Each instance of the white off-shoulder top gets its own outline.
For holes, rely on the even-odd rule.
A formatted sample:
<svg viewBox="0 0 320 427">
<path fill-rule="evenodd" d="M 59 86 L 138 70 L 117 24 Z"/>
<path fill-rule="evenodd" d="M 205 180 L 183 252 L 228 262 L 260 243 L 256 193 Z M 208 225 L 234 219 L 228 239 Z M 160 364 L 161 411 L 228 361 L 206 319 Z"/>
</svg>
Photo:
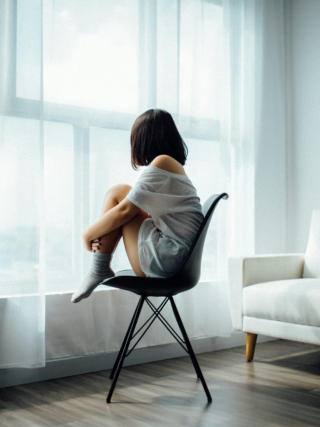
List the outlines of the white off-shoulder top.
<svg viewBox="0 0 320 427">
<path fill-rule="evenodd" d="M 202 208 L 196 190 L 188 176 L 168 172 L 153 166 L 147 166 L 127 197 L 132 203 L 148 213 L 150 217 L 143 221 L 138 236 L 139 255 L 141 268 L 147 277 L 169 277 L 180 268 L 184 261 L 195 236 L 203 220 Z"/>
</svg>

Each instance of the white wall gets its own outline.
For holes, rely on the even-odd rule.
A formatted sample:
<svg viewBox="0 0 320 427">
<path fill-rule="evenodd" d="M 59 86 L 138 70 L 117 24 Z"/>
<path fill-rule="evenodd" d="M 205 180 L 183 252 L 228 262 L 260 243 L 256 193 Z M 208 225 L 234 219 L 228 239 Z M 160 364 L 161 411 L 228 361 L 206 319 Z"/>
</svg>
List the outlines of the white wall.
<svg viewBox="0 0 320 427">
<path fill-rule="evenodd" d="M 320 207 L 320 0 L 292 0 L 291 18 L 292 22 L 291 51 L 291 103 L 292 107 L 291 118 L 291 137 L 287 144 L 288 176 L 287 190 L 288 194 L 287 206 L 288 224 L 288 250 L 294 252 L 304 252 L 307 244 L 312 211 L 316 207 Z"/>
</svg>

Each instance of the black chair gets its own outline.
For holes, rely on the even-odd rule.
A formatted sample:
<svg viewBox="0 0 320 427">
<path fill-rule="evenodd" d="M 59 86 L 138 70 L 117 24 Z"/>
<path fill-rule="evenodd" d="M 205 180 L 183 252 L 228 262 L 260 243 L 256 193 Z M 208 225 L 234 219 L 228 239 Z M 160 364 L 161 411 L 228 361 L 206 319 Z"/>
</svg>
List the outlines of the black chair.
<svg viewBox="0 0 320 427">
<path fill-rule="evenodd" d="M 198 378 L 200 379 L 209 402 L 213 401 L 191 345 L 173 298 L 173 296 L 191 289 L 198 283 L 200 276 L 202 255 L 205 239 L 213 213 L 218 203 L 222 199 L 228 199 L 228 194 L 223 193 L 219 195 L 213 195 L 204 203 L 203 208 L 204 219 L 194 240 L 187 257 L 183 265 L 173 276 L 166 278 L 155 278 L 137 277 L 132 270 L 121 271 L 115 276 L 102 282 L 105 285 L 129 291 L 138 294 L 140 298 L 121 347 L 111 373 L 110 377 L 113 381 L 107 397 L 107 403 L 110 403 L 117 380 L 125 358 L 130 354 L 150 327 L 156 318 L 160 320 L 181 346 L 190 356 Z M 182 334 L 182 339 L 161 314 L 161 312 L 169 300 L 170 301 L 173 312 Z M 144 302 L 148 304 L 153 313 L 149 318 L 136 333 L 134 333 Z M 157 307 L 149 300 L 149 297 L 163 297 L 164 299 L 161 304 Z M 130 342 L 145 328 L 138 340 L 128 352 Z"/>
</svg>

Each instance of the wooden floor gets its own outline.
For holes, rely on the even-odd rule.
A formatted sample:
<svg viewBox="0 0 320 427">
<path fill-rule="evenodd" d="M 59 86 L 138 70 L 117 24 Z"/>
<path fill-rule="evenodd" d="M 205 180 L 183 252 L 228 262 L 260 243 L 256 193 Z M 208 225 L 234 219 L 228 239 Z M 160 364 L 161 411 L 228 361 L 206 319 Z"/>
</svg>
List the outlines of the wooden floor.
<svg viewBox="0 0 320 427">
<path fill-rule="evenodd" d="M 250 363 L 245 363 L 245 348 L 242 347 L 199 355 L 198 358 L 213 398 L 212 404 L 207 404 L 201 384 L 196 377 L 188 357 L 124 368 L 121 374 L 113 397 L 114 403 L 106 405 L 105 400 L 110 383 L 108 376 L 109 371 L 105 371 L 55 380 L 8 388 L 0 390 L 0 427 L 54 426 L 84 427 L 99 426 L 225 426 L 230 427 L 275 426 L 320 426 L 320 347 L 281 340 L 257 345 L 255 359 Z"/>
</svg>

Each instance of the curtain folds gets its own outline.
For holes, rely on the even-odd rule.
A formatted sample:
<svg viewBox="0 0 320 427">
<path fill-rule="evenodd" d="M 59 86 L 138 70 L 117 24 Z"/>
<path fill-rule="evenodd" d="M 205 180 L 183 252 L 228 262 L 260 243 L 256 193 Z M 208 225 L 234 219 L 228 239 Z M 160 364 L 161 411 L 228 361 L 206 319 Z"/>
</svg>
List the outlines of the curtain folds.
<svg viewBox="0 0 320 427">
<path fill-rule="evenodd" d="M 141 172 L 132 171 L 130 161 L 130 129 L 136 117 L 149 108 L 162 108 L 171 112 L 190 150 L 186 169 L 203 203 L 212 193 L 229 192 L 230 200 L 221 202 L 213 219 L 205 247 L 200 284 L 191 292 L 177 297 L 191 337 L 227 335 L 232 331 L 227 290 L 227 258 L 229 253 L 255 252 L 256 194 L 257 122 L 265 96 L 258 96 L 264 51 L 259 51 L 261 41 L 266 44 L 271 30 L 275 47 L 281 25 L 277 9 L 283 1 L 249 0 L 120 0 L 116 2 L 103 0 L 18 0 L 1 2 L 0 49 L 0 128 L 0 195 L 3 202 L 0 213 L 0 368 L 13 366 L 32 367 L 45 365 L 45 359 L 114 350 L 118 347 L 132 309 L 132 297 L 114 290 L 103 293 L 103 299 L 94 296 L 79 307 L 67 303 L 70 293 L 77 288 L 88 268 L 91 254 L 83 250 L 81 239 L 82 231 L 99 216 L 103 197 L 109 187 L 121 182 L 133 183 Z M 141 346 L 171 342 L 171 337 L 164 336 L 160 325 L 155 333 L 143 338 Z M 123 245 L 119 245 L 113 263 L 114 270 L 130 268 Z M 263 24 L 272 12 L 280 27 L 271 28 Z M 46 298 L 48 330 L 45 334 L 45 294 Z M 127 313 L 119 319 L 118 306 Z M 103 332 L 103 323 L 109 325 L 108 333 Z"/>
<path fill-rule="evenodd" d="M 28 15 L 32 18 L 22 35 L 16 32 L 17 25 L 24 19 L 22 15 L 17 13 L 17 5 L 11 1 L 5 1 L 0 3 L 0 65 L 0 177 L 0 198 L 1 202 L 0 217 L 0 368 L 19 367 L 41 367 L 45 365 L 45 300 L 44 195 L 44 152 L 42 107 L 43 103 L 42 94 L 42 14 L 41 1 L 32 1 L 29 5 Z M 37 116 L 29 118 L 32 106 L 24 117 L 15 98 L 17 88 L 15 78 L 21 59 L 29 69 L 28 83 L 37 103 Z M 23 42 L 22 38 L 31 39 L 33 46 L 33 54 L 22 58 L 16 55 L 15 43 Z"/>
</svg>

